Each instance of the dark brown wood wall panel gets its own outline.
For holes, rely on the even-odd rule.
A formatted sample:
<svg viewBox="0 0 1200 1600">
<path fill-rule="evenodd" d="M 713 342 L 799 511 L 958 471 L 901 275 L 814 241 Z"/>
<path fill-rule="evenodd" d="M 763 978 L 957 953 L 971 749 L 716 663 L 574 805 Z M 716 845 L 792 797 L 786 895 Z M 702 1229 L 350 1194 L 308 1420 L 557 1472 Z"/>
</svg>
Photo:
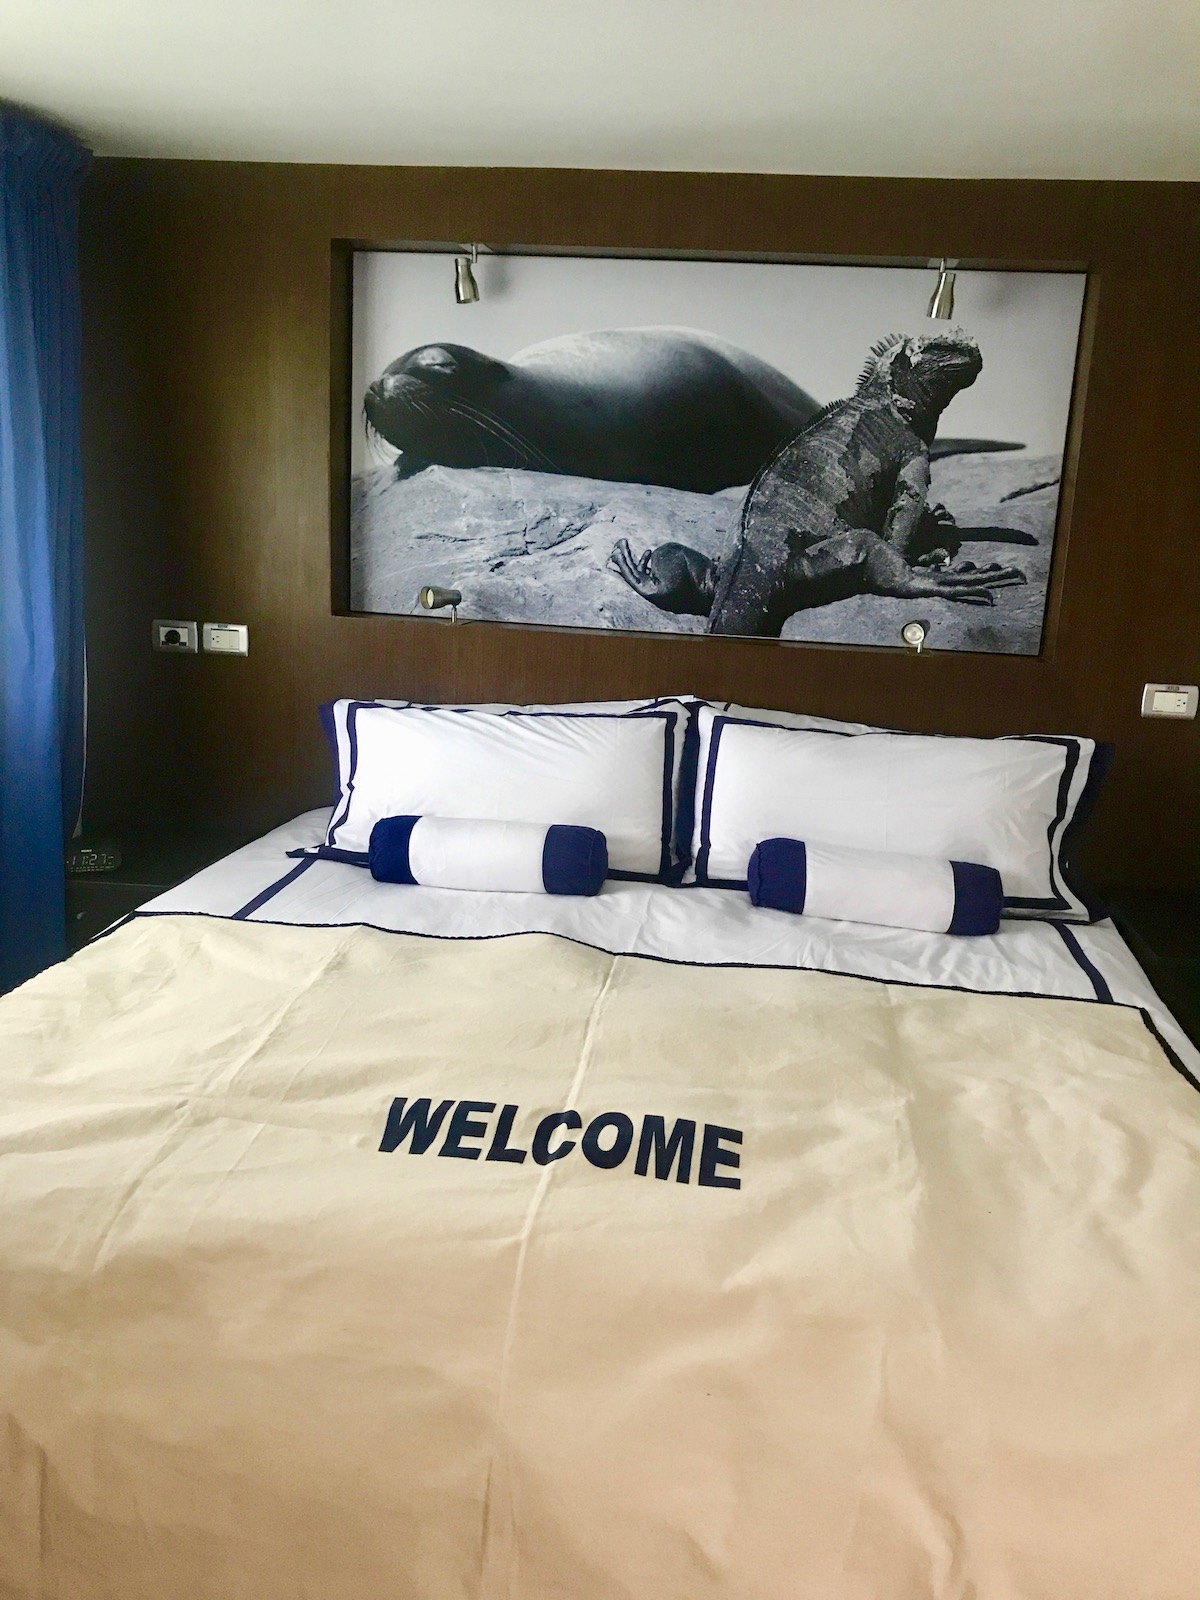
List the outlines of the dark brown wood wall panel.
<svg viewBox="0 0 1200 1600">
<path fill-rule="evenodd" d="M 249 832 L 325 800 L 329 775 L 314 716 L 319 700 L 345 694 L 518 701 L 616 697 L 683 691 L 945 733 L 1080 732 L 1116 741 L 1118 762 L 1092 830 L 1087 859 L 1102 882 L 1200 883 L 1200 849 L 1190 831 L 1200 819 L 1200 726 L 1140 719 L 1142 682 L 1200 680 L 1200 199 L 1196 185 L 861 179 L 514 170 L 377 168 L 106 160 L 97 163 L 85 215 L 84 266 L 114 228 L 135 240 L 121 294 L 151 403 L 121 470 L 157 476 L 157 563 L 136 581 L 155 613 L 250 624 L 248 659 L 154 659 L 170 694 L 173 750 L 198 817 Z M 852 258 L 956 257 L 972 263 L 1084 265 L 1090 273 L 1087 386 L 1078 426 L 1074 500 L 1048 651 L 1039 659 L 945 655 L 696 638 L 577 633 L 420 619 L 339 617 L 331 612 L 329 422 L 332 241 L 475 240 L 493 243 L 783 252 Z M 90 538 L 103 547 L 106 521 L 94 494 Z M 104 608 L 92 606 L 92 633 L 105 634 Z M 164 735 L 147 718 L 144 747 Z M 102 680 L 93 696 L 118 692 Z M 115 477 L 108 458 L 99 485 Z"/>
</svg>

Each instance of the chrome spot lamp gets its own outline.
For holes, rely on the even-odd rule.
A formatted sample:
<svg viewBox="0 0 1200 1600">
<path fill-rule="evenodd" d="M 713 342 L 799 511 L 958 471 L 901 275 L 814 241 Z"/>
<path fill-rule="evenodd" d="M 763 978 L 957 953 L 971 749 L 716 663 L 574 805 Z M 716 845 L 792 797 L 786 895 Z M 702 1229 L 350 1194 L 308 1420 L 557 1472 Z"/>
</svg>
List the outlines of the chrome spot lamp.
<svg viewBox="0 0 1200 1600">
<path fill-rule="evenodd" d="M 430 611 L 449 607 L 451 611 L 451 623 L 457 623 L 457 608 L 462 602 L 462 592 L 456 589 L 443 588 L 432 585 L 425 585 L 418 592 L 418 604 L 424 609 Z"/>
<path fill-rule="evenodd" d="M 478 246 L 472 243 L 470 257 L 460 256 L 455 259 L 455 300 L 460 305 L 474 303 L 480 299 L 479 289 L 472 269 L 478 260 Z"/>
<path fill-rule="evenodd" d="M 949 320 L 953 319 L 954 305 L 955 272 L 951 270 L 947 258 L 941 258 L 938 268 L 938 278 L 927 309 L 927 317 L 936 320 Z"/>
</svg>

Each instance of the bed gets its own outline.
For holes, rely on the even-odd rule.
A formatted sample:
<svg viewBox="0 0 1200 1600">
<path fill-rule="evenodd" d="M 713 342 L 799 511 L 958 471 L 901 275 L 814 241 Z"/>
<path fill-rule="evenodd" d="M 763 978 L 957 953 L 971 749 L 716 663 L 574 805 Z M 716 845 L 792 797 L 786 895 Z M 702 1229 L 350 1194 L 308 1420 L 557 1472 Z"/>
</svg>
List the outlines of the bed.
<svg viewBox="0 0 1200 1600">
<path fill-rule="evenodd" d="M 625 875 L 591 898 L 380 883 L 336 845 L 338 806 L 308 813 L 221 861 L 0 1002 L 0 1594 L 7 1600 L 348 1600 L 371 1596 L 668 1600 L 1185 1600 L 1200 1574 L 1200 1061 L 1108 922 L 1005 918 L 995 935 L 974 938 L 765 910 L 717 883 Z"/>
</svg>

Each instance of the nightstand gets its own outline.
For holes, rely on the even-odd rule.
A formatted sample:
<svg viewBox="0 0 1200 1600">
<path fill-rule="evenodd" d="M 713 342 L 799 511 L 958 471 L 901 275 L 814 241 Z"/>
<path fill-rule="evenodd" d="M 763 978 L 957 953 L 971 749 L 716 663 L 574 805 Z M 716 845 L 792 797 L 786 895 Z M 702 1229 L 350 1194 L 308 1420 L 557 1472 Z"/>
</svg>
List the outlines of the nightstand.
<svg viewBox="0 0 1200 1600">
<path fill-rule="evenodd" d="M 122 866 L 108 872 L 66 877 L 66 916 L 68 949 L 73 953 L 106 928 L 141 905 L 179 883 L 245 842 L 242 838 L 204 836 L 200 837 L 161 839 L 134 838 L 123 842 Z"/>
<path fill-rule="evenodd" d="M 1126 890 L 1114 891 L 1110 896 L 1113 918 L 1157 992 L 1191 1040 L 1200 1048 L 1200 890 Z"/>
</svg>

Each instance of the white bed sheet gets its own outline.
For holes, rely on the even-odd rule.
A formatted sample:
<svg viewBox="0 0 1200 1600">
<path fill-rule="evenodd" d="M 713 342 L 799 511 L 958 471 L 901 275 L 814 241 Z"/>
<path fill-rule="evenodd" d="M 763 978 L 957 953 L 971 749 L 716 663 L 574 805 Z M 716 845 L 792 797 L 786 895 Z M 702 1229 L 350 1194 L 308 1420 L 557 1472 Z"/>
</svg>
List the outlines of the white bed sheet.
<svg viewBox="0 0 1200 1600">
<path fill-rule="evenodd" d="M 323 840 L 331 812 L 321 807 L 282 825 L 144 905 L 136 915 L 192 914 L 295 926 L 370 926 L 379 930 L 457 939 L 488 938 L 531 932 L 549 932 L 612 953 L 694 964 L 804 968 L 881 981 L 987 993 L 1036 995 L 1139 1008 L 1189 1076 L 1200 1081 L 1200 1056 L 1156 993 L 1110 920 L 1087 926 L 1006 920 L 995 936 L 967 938 L 833 921 L 755 908 L 744 892 L 609 881 L 595 898 L 449 890 L 377 883 L 364 868 L 314 858 L 289 859 L 288 852 L 313 848 Z"/>
</svg>

